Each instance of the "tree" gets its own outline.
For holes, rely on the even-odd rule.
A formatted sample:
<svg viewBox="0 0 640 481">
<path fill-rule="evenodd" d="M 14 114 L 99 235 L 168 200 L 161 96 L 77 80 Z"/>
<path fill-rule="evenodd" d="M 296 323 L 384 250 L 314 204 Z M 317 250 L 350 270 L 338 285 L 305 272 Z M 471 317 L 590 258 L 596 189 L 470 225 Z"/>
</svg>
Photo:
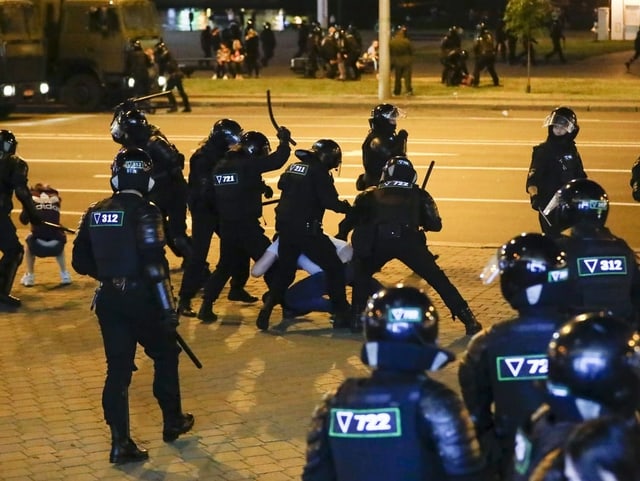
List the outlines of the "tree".
<svg viewBox="0 0 640 481">
<path fill-rule="evenodd" d="M 527 81 L 526 92 L 531 93 L 531 84 L 530 80 L 531 66 L 530 50 L 528 42 L 535 38 L 543 29 L 548 24 L 552 10 L 552 6 L 550 0 L 509 0 L 507 4 L 504 16 L 505 28 L 520 39 L 526 39 L 525 45 L 527 49 Z"/>
</svg>

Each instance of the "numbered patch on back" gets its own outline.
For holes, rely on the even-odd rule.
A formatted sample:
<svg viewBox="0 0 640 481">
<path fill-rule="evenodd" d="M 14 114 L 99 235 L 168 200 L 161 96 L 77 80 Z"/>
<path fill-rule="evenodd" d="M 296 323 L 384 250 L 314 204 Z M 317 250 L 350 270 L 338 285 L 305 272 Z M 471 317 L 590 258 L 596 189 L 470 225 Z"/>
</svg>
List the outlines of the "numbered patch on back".
<svg viewBox="0 0 640 481">
<path fill-rule="evenodd" d="M 623 256 L 611 256 L 609 257 L 582 257 L 577 259 L 578 269 L 578 275 L 581 277 L 585 277 L 605 275 L 627 275 L 627 269 L 626 258 Z"/>
<path fill-rule="evenodd" d="M 296 163 L 288 166 L 287 171 L 289 173 L 305 176 L 307 175 L 309 166 L 307 164 L 301 163 Z"/>
<path fill-rule="evenodd" d="M 548 360 L 545 354 L 535 354 L 533 355 L 511 356 L 500 356 L 496 358 L 497 379 L 501 382 L 510 381 L 522 381 L 529 380 L 546 379 L 548 372 Z"/>
<path fill-rule="evenodd" d="M 102 226 L 120 227 L 123 225 L 124 211 L 100 211 L 98 212 L 92 212 L 90 220 L 90 227 L 104 227 Z"/>
<path fill-rule="evenodd" d="M 329 436 L 336 437 L 361 438 L 382 437 L 399 437 L 402 435 L 400 410 L 397 408 L 385 408 L 358 410 L 352 410 L 337 408 L 332 408 L 330 414 Z"/>
<path fill-rule="evenodd" d="M 238 173 L 225 173 L 223 174 L 218 174 L 214 175 L 214 185 L 230 185 L 238 183 Z"/>
</svg>

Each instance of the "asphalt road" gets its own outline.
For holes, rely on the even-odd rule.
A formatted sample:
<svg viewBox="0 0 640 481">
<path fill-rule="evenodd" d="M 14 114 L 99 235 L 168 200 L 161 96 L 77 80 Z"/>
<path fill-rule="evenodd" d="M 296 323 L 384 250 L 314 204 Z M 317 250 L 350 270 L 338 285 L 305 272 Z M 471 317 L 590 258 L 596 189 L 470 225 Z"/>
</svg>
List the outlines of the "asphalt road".
<svg viewBox="0 0 640 481">
<path fill-rule="evenodd" d="M 460 110 L 413 108 L 398 126 L 409 130 L 408 155 L 423 176 L 431 159 L 437 163 L 427 188 L 438 203 L 444 222 L 443 232 L 430 234 L 431 242 L 451 244 L 498 245 L 520 232 L 538 230 L 537 217 L 529 206 L 524 184 L 533 146 L 544 139 L 547 130 L 542 127 L 543 112 L 517 110 L 506 112 L 483 110 Z M 30 182 L 47 182 L 60 189 L 63 199 L 63 223 L 74 227 L 88 204 L 109 194 L 109 166 L 118 148 L 109 135 L 110 113 L 79 115 L 17 115 L 2 124 L 15 133 L 19 141 L 18 152 L 30 163 Z M 637 214 L 639 206 L 631 197 L 629 183 L 631 165 L 640 152 L 637 134 L 640 118 L 634 112 L 578 112 L 581 129 L 577 143 L 589 176 L 601 183 L 609 194 L 612 203 L 609 226 L 633 246 L 640 246 L 640 218 Z M 343 148 L 343 166 L 335 181 L 341 197 L 351 200 L 356 196 L 355 179 L 361 171 L 361 143 L 368 129 L 367 119 L 372 105 L 358 107 L 323 109 L 316 116 L 310 108 L 288 108 L 277 112 L 278 122 L 290 128 L 299 148 L 308 148 L 318 138 L 333 138 Z M 150 114 L 149 120 L 158 125 L 188 158 L 215 120 L 222 117 L 232 117 L 247 129 L 266 132 L 274 145 L 277 141 L 264 107 L 199 108 L 189 115 Z M 334 232 L 341 216 L 329 212 L 325 218 L 326 231 Z M 273 230 L 273 207 L 265 207 L 265 229 Z M 275 189 L 279 172 L 264 176 Z"/>
</svg>

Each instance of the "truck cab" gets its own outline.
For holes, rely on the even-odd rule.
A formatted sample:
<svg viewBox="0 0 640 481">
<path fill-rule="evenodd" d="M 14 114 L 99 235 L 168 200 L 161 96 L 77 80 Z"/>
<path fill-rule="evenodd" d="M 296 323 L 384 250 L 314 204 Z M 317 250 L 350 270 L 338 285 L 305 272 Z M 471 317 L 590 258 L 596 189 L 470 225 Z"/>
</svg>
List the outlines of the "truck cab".
<svg viewBox="0 0 640 481">
<path fill-rule="evenodd" d="M 111 106 L 132 95 L 136 80 L 132 75 L 131 58 L 135 43 L 149 49 L 161 40 L 161 30 L 157 13 L 151 0 L 35 0 L 40 2 L 47 40 L 47 69 L 53 95 L 73 111 L 94 111 L 103 106 Z"/>
<path fill-rule="evenodd" d="M 44 39 L 40 20 L 34 5 L 31 0 L 0 0 L 0 117 L 5 117 L 13 111 L 18 103 L 33 101 L 42 101 L 48 92 L 45 74 Z"/>
</svg>

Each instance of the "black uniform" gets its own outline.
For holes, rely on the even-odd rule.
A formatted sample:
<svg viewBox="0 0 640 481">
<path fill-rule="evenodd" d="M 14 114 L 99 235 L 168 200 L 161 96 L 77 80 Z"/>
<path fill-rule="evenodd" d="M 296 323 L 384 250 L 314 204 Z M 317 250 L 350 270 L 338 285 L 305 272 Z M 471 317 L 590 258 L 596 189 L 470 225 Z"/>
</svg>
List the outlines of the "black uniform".
<svg viewBox="0 0 640 481">
<path fill-rule="evenodd" d="M 566 135 L 558 137 L 553 134 L 550 126 L 547 140 L 533 148 L 532 158 L 526 182 L 526 189 L 531 197 L 531 207 L 537 211 L 544 210 L 556 191 L 572 179 L 587 178 L 582 161 L 572 136 Z M 542 232 L 556 238 L 560 232 L 557 226 L 550 225 L 539 212 L 539 220 Z"/>
<path fill-rule="evenodd" d="M 111 428 L 115 447 L 129 439 L 128 390 L 135 367 L 134 362 L 137 344 L 142 345 L 146 353 L 154 362 L 153 392 L 162 411 L 165 441 L 172 441 L 193 425 L 193 416 L 182 414 L 178 367 L 179 348 L 176 342 L 177 321 L 167 261 L 164 254 L 165 241 L 162 224 L 162 215 L 159 209 L 136 191 L 116 192 L 112 197 L 102 200 L 88 209 L 83 218 L 73 248 L 72 265 L 77 273 L 90 276 L 100 281 L 94 302 L 102 334 L 107 364 L 107 372 L 102 399 L 105 419 Z M 118 460 L 112 449 L 112 462 L 128 462 Z M 178 425 L 180 433 L 175 432 Z"/>
<path fill-rule="evenodd" d="M 377 367 L 370 378 L 350 378 L 316 410 L 307 439 L 307 459 L 302 476 L 302 481 L 351 480 L 387 481 L 392 480 L 414 481 L 423 480 L 484 480 L 483 465 L 473 426 L 463 403 L 453 391 L 440 382 L 430 378 L 424 371 L 439 369 L 443 364 L 435 361 L 444 352 L 431 344 L 423 346 L 385 342 L 369 343 L 363 347 L 362 358 L 365 363 Z M 377 351 L 377 361 L 370 360 L 368 354 Z"/>
<path fill-rule="evenodd" d="M 470 310 L 467 303 L 436 262 L 435 256 L 430 252 L 426 242 L 426 231 L 441 231 L 442 223 L 435 201 L 428 193 L 412 183 L 392 180 L 382 182 L 376 187 L 372 187 L 357 196 L 353 207 L 340 227 L 340 237 L 345 238 L 347 233 L 353 228 L 352 243 L 354 250 L 353 264 L 355 269 L 352 304 L 355 313 L 364 309 L 370 288 L 368 286 L 369 278 L 392 259 L 398 259 L 432 286 L 442 298 L 454 317 L 458 317 L 468 327 L 477 323 Z"/>
<path fill-rule="evenodd" d="M 276 40 L 275 35 L 271 27 L 270 23 L 264 23 L 264 27 L 259 36 L 263 54 L 261 61 L 263 67 L 268 66 L 269 61 L 273 58 L 276 45 Z"/>
<path fill-rule="evenodd" d="M 531 415 L 544 401 L 544 392 L 535 384 L 540 380 L 545 379 L 547 374 L 546 350 L 552 335 L 566 319 L 557 308 L 532 306 L 519 309 L 519 317 L 492 326 L 473 337 L 460 363 L 458 375 L 462 396 L 474 423 L 483 451 L 488 458 L 488 462 L 501 479 L 506 479 L 514 447 L 513 442 L 517 428 L 525 423 Z"/>
<path fill-rule="evenodd" d="M 168 100 L 170 105 L 169 112 L 173 112 L 177 111 L 177 102 L 172 89 L 177 89 L 183 104 L 182 112 L 191 112 L 190 102 L 187 94 L 184 88 L 182 80 L 185 75 L 179 67 L 178 63 L 164 43 L 159 43 L 155 49 L 155 58 L 158 64 L 160 75 L 166 75 L 167 79 L 166 90 L 169 91 Z"/>
<path fill-rule="evenodd" d="M 216 267 L 205 285 L 203 301 L 198 318 L 212 323 L 217 317 L 210 309 L 232 274 L 243 269 L 247 256 L 257 262 L 271 243 L 260 223 L 262 213 L 263 173 L 279 169 L 286 163 L 290 154 L 289 137 L 283 135 L 276 150 L 267 156 L 253 157 L 243 152 L 239 145 L 227 152 L 224 158 L 215 167 L 213 173 L 213 182 L 220 227 L 220 257 Z"/>
<path fill-rule="evenodd" d="M 608 228 L 590 229 L 576 227 L 571 230 L 569 235 L 558 238 L 558 243 L 567 253 L 572 281 L 572 288 L 569 304 L 569 308 L 571 313 L 606 310 L 631 322 L 636 322 L 640 306 L 640 273 L 635 253 L 624 240 L 613 235 Z"/>
<path fill-rule="evenodd" d="M 469 75 L 466 62 L 468 56 L 466 51 L 461 49 L 455 49 L 450 51 L 442 60 L 444 68 L 443 73 L 443 82 L 448 86 L 457 86 L 467 79 L 468 75 Z"/>
<path fill-rule="evenodd" d="M 10 294 L 17 270 L 22 261 L 24 254 L 24 249 L 17 236 L 16 228 L 11 219 L 11 212 L 13 208 L 12 198 L 14 193 L 22 205 L 28 219 L 33 225 L 41 224 L 41 219 L 37 212 L 28 187 L 28 165 L 23 159 L 14 154 L 5 154 L 0 159 L 0 251 L 4 254 L 0 260 L 0 305 L 15 307 L 20 306 L 20 300 Z"/>
<path fill-rule="evenodd" d="M 218 145 L 213 141 L 209 140 L 202 143 L 191 156 L 188 183 L 188 202 L 192 223 L 192 230 L 191 243 L 192 251 L 190 261 L 185 267 L 179 294 L 180 304 L 186 306 L 204 284 L 209 276 L 209 266 L 207 259 L 213 234 L 219 231 L 219 221 L 217 212 L 213 182 L 213 169 L 223 157 L 227 149 L 226 145 Z M 248 255 L 242 268 L 238 273 L 234 272 L 231 281 L 231 289 L 240 291 L 244 289 L 249 276 L 249 260 Z"/>
<path fill-rule="evenodd" d="M 298 257 L 303 253 L 324 271 L 327 279 L 327 287 L 336 317 L 334 327 L 343 327 L 340 322 L 346 322 L 348 326 L 349 305 L 346 298 L 345 287 L 346 282 L 344 268 L 329 237 L 323 231 L 321 223 L 326 209 L 345 214 L 349 209 L 348 202 L 339 200 L 332 176 L 328 168 L 311 151 L 296 151 L 301 160 L 288 166 L 278 182 L 278 188 L 282 191 L 276 211 L 276 227 L 279 237 L 278 259 L 279 264 L 270 287 L 269 295 L 274 304 L 282 302 L 286 291 L 295 278 Z"/>
<path fill-rule="evenodd" d="M 408 134 L 406 130 L 402 129 L 396 133 L 394 126 L 385 127 L 381 126 L 369 131 L 362 145 L 363 166 L 365 170 L 364 175 L 359 178 L 356 186 L 359 190 L 363 190 L 369 187 L 378 185 L 382 172 L 382 168 L 388 160 L 395 156 L 405 155 Z"/>
<path fill-rule="evenodd" d="M 494 87 L 499 85 L 499 78 L 495 68 L 495 62 L 496 58 L 495 51 L 495 47 L 493 35 L 488 29 L 483 29 L 475 39 L 474 44 L 475 63 L 474 67 L 472 85 L 477 87 L 479 85 L 480 75 L 482 71 L 486 69 L 492 79 Z"/>
</svg>

